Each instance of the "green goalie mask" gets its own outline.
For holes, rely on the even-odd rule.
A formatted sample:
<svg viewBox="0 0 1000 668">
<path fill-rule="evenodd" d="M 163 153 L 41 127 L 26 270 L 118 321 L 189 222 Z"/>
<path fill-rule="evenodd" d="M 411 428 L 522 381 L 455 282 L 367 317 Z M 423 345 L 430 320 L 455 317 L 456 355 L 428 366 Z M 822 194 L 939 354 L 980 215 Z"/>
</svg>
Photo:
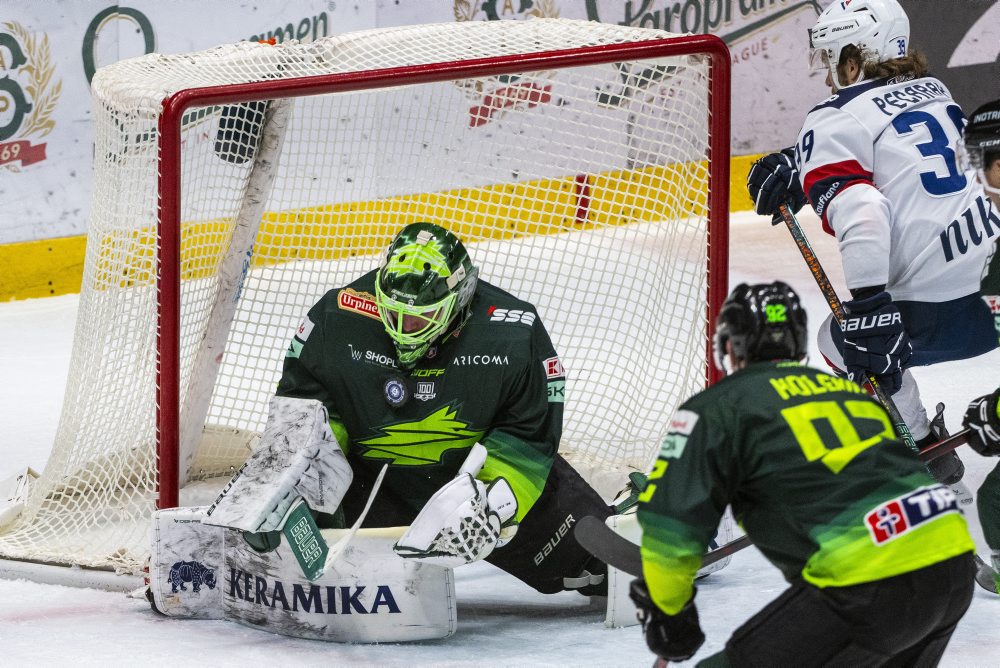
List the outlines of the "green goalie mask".
<svg viewBox="0 0 1000 668">
<path fill-rule="evenodd" d="M 375 285 L 376 301 L 380 317 L 387 332 L 393 340 L 399 361 L 404 368 L 411 368 L 425 355 L 432 344 L 444 333 L 460 325 L 466 315 L 475 290 L 478 273 L 460 240 L 444 228 L 430 223 L 421 222 L 408 225 L 399 232 L 388 249 L 384 265 L 378 272 Z"/>
</svg>

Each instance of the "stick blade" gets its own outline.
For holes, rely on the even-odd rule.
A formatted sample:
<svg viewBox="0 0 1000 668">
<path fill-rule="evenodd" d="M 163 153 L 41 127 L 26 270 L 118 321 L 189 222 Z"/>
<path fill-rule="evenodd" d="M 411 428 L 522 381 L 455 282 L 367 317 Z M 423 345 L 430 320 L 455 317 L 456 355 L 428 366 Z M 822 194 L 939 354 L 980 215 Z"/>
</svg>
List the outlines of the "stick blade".
<svg viewBox="0 0 1000 668">
<path fill-rule="evenodd" d="M 583 548 L 602 561 L 634 577 L 642 577 L 642 560 L 639 546 L 635 544 L 618 534 L 597 517 L 593 516 L 584 516 L 576 524 L 574 528 L 574 537 Z"/>
<path fill-rule="evenodd" d="M 990 565 L 977 555 L 975 555 L 976 570 L 975 579 L 977 583 L 983 588 L 995 594 L 998 594 L 998 580 L 1000 577 L 993 569 Z"/>
</svg>

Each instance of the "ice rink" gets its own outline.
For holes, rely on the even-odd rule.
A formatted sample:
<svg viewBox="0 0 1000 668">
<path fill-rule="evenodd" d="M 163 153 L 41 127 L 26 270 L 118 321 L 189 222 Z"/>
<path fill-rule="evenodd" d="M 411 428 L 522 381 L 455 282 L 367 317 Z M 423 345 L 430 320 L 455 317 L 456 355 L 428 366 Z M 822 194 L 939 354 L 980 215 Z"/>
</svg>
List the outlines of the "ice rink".
<svg viewBox="0 0 1000 668">
<path fill-rule="evenodd" d="M 638 627 L 610 630 L 603 627 L 604 607 L 572 592 L 543 596 L 486 563 L 480 563 L 457 570 L 458 630 L 450 639 L 403 644 L 348 645 L 302 640 L 274 635 L 227 622 L 167 619 L 152 612 L 146 604 L 119 594 L 18 581 L 0 581 L 0 666 L 153 666 L 200 665 L 244 667 L 248 665 L 621 666 L 651 665 L 653 657 L 646 649 Z M 0 481 L 28 465 L 42 471 L 57 427 L 71 347 L 78 296 L 0 303 Z M 787 231 L 756 215 L 741 213 L 732 216 L 730 248 L 730 284 L 782 279 L 797 289 L 809 311 L 813 346 L 816 330 L 829 311 Z M 735 555 L 729 566 L 699 583 L 698 605 L 708 641 L 688 666 L 719 649 L 734 629 L 787 586 L 753 546 Z M 1000 351 L 974 359 L 915 371 L 926 407 L 945 401 L 948 427 L 956 431 L 968 400 L 994 389 L 1000 380 Z M 1000 598 L 977 588 L 972 605 L 952 640 L 942 665 L 962 668 L 1000 666 Z M 816 217 L 804 210 L 800 219 L 824 266 L 843 297 L 842 271 L 833 239 L 822 233 Z M 985 460 L 963 446 L 960 452 L 967 468 L 965 482 L 973 491 L 998 460 Z M 988 555 L 974 513 L 968 516 L 982 556 Z M 811 362 L 822 367 L 822 360 L 813 347 Z"/>
</svg>

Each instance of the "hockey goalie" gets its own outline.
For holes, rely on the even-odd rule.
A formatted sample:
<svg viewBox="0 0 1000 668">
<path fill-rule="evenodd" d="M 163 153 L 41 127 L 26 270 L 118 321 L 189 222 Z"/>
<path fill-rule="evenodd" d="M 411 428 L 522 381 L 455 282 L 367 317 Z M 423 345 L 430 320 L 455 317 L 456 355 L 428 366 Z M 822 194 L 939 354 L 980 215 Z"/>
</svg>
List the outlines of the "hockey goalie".
<svg viewBox="0 0 1000 668">
<path fill-rule="evenodd" d="M 210 508 L 162 511 L 156 516 L 151 578 L 153 605 L 164 614 L 228 618 L 287 634 L 350 641 L 395 641 L 447 636 L 456 629 L 453 569 L 484 559 L 545 594 L 571 590 L 587 595 L 607 594 L 607 568 L 575 542 L 571 527 L 586 514 L 605 520 L 616 512 L 557 452 L 562 426 L 565 371 L 534 306 L 483 281 L 458 237 L 437 225 L 414 222 L 398 232 L 379 267 L 346 286 L 330 291 L 308 312 L 286 351 L 283 371 L 259 447 Z"/>
</svg>

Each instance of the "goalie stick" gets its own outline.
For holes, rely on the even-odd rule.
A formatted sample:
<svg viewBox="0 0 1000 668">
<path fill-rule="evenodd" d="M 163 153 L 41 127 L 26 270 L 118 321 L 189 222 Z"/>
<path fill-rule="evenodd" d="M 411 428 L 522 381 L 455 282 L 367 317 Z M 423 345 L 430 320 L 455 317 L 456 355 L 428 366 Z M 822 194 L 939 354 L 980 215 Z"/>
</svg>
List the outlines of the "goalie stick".
<svg viewBox="0 0 1000 668">
<path fill-rule="evenodd" d="M 345 552 L 348 545 L 354 538 L 365 519 L 381 486 L 383 480 L 388 469 L 388 464 L 384 464 L 373 485 L 365 506 L 353 525 L 346 534 L 339 539 L 330 549 L 324 563 L 323 570 L 329 569 L 341 555 Z"/>
<path fill-rule="evenodd" d="M 583 548 L 602 561 L 632 576 L 642 577 L 642 564 L 639 546 L 620 535 L 595 516 L 584 516 L 574 526 L 574 537 Z M 747 536 L 743 536 L 705 554 L 702 561 L 702 567 L 710 565 L 750 545 L 751 541 Z"/>
<path fill-rule="evenodd" d="M 597 518 L 593 516 L 585 516 L 574 526 L 574 536 L 581 546 L 600 560 L 620 570 L 637 577 L 642 577 L 642 568 L 640 547 L 617 533 Z M 968 441 L 967 429 L 917 452 L 920 459 L 926 462 L 948 453 Z M 735 553 L 751 544 L 750 538 L 745 535 L 706 553 L 703 558 L 702 567 L 707 566 Z M 991 568 L 977 556 L 977 572 L 976 579 L 979 584 L 990 591 L 997 592 Z"/>
</svg>

